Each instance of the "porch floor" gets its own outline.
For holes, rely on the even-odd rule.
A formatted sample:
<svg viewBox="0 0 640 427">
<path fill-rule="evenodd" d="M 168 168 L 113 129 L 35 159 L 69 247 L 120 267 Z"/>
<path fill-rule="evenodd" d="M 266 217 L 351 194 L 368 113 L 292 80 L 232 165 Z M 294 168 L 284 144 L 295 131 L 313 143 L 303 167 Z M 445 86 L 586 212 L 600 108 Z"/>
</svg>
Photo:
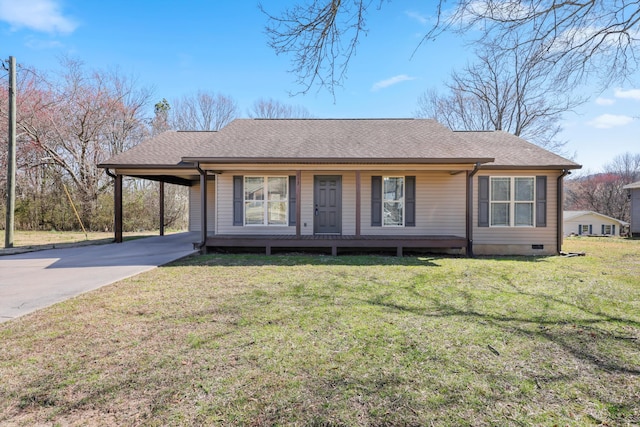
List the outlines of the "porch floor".
<svg viewBox="0 0 640 427">
<path fill-rule="evenodd" d="M 302 236 L 288 235 L 251 235 L 236 234 L 232 235 L 217 235 L 207 237 L 206 248 L 221 248 L 228 247 L 245 248 L 264 247 L 266 254 L 270 256 L 272 248 L 285 248 L 296 249 L 309 248 L 320 249 L 324 248 L 331 249 L 331 255 L 336 256 L 339 248 L 345 248 L 355 249 L 359 248 L 376 249 L 396 248 L 397 255 L 402 257 L 404 248 L 421 249 L 439 248 L 446 249 L 459 249 L 466 248 L 467 243 L 466 238 L 458 236 L 440 235 L 404 236 L 367 236 L 345 235 L 306 235 Z"/>
</svg>

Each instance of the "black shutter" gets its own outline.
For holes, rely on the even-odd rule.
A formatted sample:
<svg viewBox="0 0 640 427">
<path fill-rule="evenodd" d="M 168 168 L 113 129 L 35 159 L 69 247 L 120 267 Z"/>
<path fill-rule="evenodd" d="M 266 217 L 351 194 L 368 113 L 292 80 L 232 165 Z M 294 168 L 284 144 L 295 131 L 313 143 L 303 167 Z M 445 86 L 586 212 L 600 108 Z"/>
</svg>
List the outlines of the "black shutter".
<svg viewBox="0 0 640 427">
<path fill-rule="evenodd" d="M 415 211 L 416 183 L 416 176 L 406 176 L 405 179 L 405 226 L 415 227 L 416 223 Z"/>
<path fill-rule="evenodd" d="M 372 176 L 371 185 L 371 226 L 382 226 L 382 176 Z"/>
<path fill-rule="evenodd" d="M 536 176 L 536 210 L 535 214 L 536 220 L 536 227 L 547 227 L 547 176 Z"/>
<path fill-rule="evenodd" d="M 489 227 L 489 176 L 478 176 L 478 227 Z"/>
<path fill-rule="evenodd" d="M 243 226 L 243 198 L 244 200 L 243 191 L 243 176 L 233 176 L 233 226 Z"/>
<path fill-rule="evenodd" d="M 615 225 L 612 225 L 612 235 L 615 236 L 616 234 Z"/>
<path fill-rule="evenodd" d="M 603 224 L 601 224 L 601 235 L 604 235 L 605 233 L 605 225 Z"/>
<path fill-rule="evenodd" d="M 582 235 L 582 229 L 583 231 L 582 224 L 579 224 L 579 233 L 577 234 Z"/>
<path fill-rule="evenodd" d="M 296 188 L 296 176 L 289 176 L 289 195 L 288 199 L 289 205 L 289 226 L 296 226 L 296 207 L 297 201 L 296 197 L 297 193 Z"/>
</svg>

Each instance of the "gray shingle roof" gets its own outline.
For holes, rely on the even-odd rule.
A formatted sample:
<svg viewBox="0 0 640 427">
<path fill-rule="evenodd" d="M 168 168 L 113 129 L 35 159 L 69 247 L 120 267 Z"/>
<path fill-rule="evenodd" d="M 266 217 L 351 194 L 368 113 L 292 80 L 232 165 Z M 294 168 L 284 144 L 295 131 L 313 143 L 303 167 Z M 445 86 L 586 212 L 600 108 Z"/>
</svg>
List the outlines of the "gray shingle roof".
<svg viewBox="0 0 640 427">
<path fill-rule="evenodd" d="M 556 154 L 544 149 L 521 138 L 503 131 L 460 131 L 455 132 L 463 136 L 473 144 L 481 147 L 486 156 L 495 158 L 495 161 L 485 165 L 489 167 L 528 167 L 533 166 L 567 168 L 580 168 L 581 166 Z"/>
<path fill-rule="evenodd" d="M 490 166 L 503 167 L 528 167 L 537 166 L 567 168 L 579 168 L 577 164 L 504 132 L 453 132 L 432 119 L 237 119 L 218 132 L 166 132 L 140 144 L 136 147 L 109 160 L 100 166 L 155 165 L 177 164 L 182 160 L 217 162 L 231 162 L 308 161 L 345 163 L 349 161 L 451 163 L 483 162 Z"/>
<path fill-rule="evenodd" d="M 215 132 L 181 131 L 167 131 L 144 141 L 130 149 L 111 158 L 101 164 L 100 167 L 145 166 L 178 166 L 183 165 L 182 159 L 187 152 L 204 141 L 212 138 Z"/>
</svg>

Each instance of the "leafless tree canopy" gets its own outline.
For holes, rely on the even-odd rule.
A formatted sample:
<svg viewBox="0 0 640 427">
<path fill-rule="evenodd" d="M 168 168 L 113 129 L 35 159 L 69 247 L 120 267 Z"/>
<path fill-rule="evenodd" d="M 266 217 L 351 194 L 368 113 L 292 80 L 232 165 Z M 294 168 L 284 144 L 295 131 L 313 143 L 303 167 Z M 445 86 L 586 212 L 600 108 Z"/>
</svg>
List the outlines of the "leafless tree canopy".
<svg viewBox="0 0 640 427">
<path fill-rule="evenodd" d="M 453 129 L 476 130 L 503 130 L 526 139 L 552 151 L 561 152 L 565 143 L 556 138 L 561 129 L 559 125 L 562 114 L 578 105 L 584 100 L 571 96 L 565 84 L 551 77 L 551 65 L 544 61 L 539 61 L 539 53 L 524 51 L 524 48 L 503 52 L 491 45 L 486 45 L 479 52 L 474 63 L 469 64 L 462 70 L 453 72 L 447 85 L 448 93 L 442 94 L 432 90 L 424 93 L 418 100 L 418 109 L 416 113 L 419 117 L 431 117 Z"/>
<path fill-rule="evenodd" d="M 185 96 L 180 99 L 174 101 L 169 111 L 169 123 L 171 128 L 178 130 L 185 130 L 216 131 L 225 126 L 238 116 L 238 108 L 237 104 L 231 97 L 204 91 L 198 91 L 195 95 Z"/>
<path fill-rule="evenodd" d="M 608 81 L 625 79 L 638 68 L 638 54 L 640 31 L 640 3 L 636 0 L 617 0 L 613 1 L 593 0 L 576 1 L 548 0 L 525 2 L 509 0 L 458 0 L 451 14 L 438 10 L 438 24 L 427 34 L 426 38 L 437 36 L 440 31 L 452 30 L 457 31 L 480 30 L 482 40 L 490 39 L 506 41 L 501 47 L 506 50 L 521 46 L 544 51 L 544 56 L 540 59 L 558 65 L 558 75 L 578 79 L 587 74 L 596 73 Z M 515 34 L 519 35 L 518 39 L 511 38 Z"/>
<path fill-rule="evenodd" d="M 300 92 L 305 93 L 317 82 L 333 92 L 335 87 L 341 85 L 344 80 L 349 61 L 356 51 L 360 36 L 366 32 L 366 14 L 373 3 L 381 5 L 382 1 L 366 0 L 353 1 L 347 0 L 313 0 L 304 4 L 297 4 L 278 15 L 273 14 L 260 4 L 260 9 L 270 18 L 266 30 L 270 45 L 277 54 L 293 55 L 291 71 L 297 76 L 298 82 L 303 88 Z"/>
<path fill-rule="evenodd" d="M 434 26 L 425 34 L 424 41 L 436 38 L 444 31 L 454 31 L 466 34 L 480 34 L 476 41 L 498 40 L 500 49 L 506 51 L 521 47 L 545 53 L 538 59 L 556 65 L 556 77 L 576 81 L 593 71 L 608 80 L 625 79 L 638 68 L 638 45 L 640 34 L 640 3 L 636 0 L 617 0 L 613 1 L 593 0 L 576 1 L 548 0 L 524 2 L 512 0 L 439 0 L 433 3 Z M 354 54 L 361 34 L 366 30 L 366 17 L 373 3 L 381 8 L 385 1 L 363 0 L 313 0 L 303 5 L 301 0 L 298 4 L 277 15 L 265 12 L 269 18 L 267 29 L 270 44 L 278 54 L 292 55 L 293 71 L 306 93 L 315 82 L 333 92 L 335 86 L 343 82 L 349 61 Z"/>
<path fill-rule="evenodd" d="M 267 119 L 286 118 L 309 118 L 313 116 L 309 112 L 304 106 L 286 104 L 273 99 L 264 99 L 262 98 L 255 101 L 248 113 L 249 118 L 263 118 Z"/>
<path fill-rule="evenodd" d="M 139 89 L 133 80 L 115 72 L 87 71 L 79 60 L 63 59 L 61 75 L 54 79 L 37 78 L 32 80 L 24 100 L 19 107 L 18 129 L 22 143 L 22 153 L 29 152 L 33 167 L 48 164 L 62 171 L 72 183 L 82 207 L 81 217 L 84 223 L 90 226 L 98 197 L 107 188 L 108 183 L 102 170 L 96 166 L 110 156 L 129 148 L 147 135 L 147 131 L 142 113 L 150 98 L 150 92 L 145 89 Z"/>
</svg>

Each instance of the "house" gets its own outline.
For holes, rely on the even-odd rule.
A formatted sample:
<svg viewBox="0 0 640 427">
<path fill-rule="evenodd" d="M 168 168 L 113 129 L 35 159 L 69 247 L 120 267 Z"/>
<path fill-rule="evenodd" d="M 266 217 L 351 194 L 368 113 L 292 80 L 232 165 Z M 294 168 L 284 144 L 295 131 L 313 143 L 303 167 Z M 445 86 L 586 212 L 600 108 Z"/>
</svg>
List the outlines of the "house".
<svg viewBox="0 0 640 427">
<path fill-rule="evenodd" d="M 640 237 L 640 181 L 626 185 L 622 188 L 629 190 L 630 210 L 630 233 L 632 237 Z"/>
<path fill-rule="evenodd" d="M 114 178 L 116 242 L 122 239 L 122 176 L 131 176 L 190 186 L 190 230 L 199 232 L 201 249 L 236 246 L 272 248 L 328 248 L 333 255 L 343 248 L 395 248 L 400 256 L 405 248 L 438 248 L 466 254 L 491 254 L 546 255 L 559 253 L 562 243 L 562 198 L 563 178 L 579 165 L 505 132 L 454 132 L 431 119 L 237 119 L 217 132 L 166 132 L 100 164 Z"/>
<path fill-rule="evenodd" d="M 607 236 L 620 236 L 623 228 L 628 226 L 629 224 L 623 221 L 592 211 L 564 211 L 563 217 L 564 223 L 563 228 L 565 236 L 572 235 Z"/>
</svg>

